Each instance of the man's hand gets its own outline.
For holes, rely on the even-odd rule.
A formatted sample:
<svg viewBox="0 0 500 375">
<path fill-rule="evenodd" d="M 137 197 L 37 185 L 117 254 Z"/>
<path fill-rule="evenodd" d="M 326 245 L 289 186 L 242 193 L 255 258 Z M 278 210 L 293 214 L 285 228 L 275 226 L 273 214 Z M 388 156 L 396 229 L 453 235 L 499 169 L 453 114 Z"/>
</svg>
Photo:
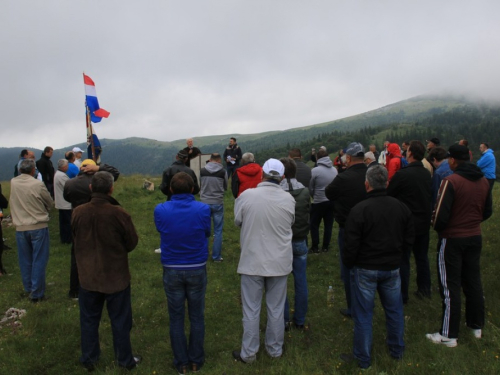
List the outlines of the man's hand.
<svg viewBox="0 0 500 375">
<path fill-rule="evenodd" d="M 80 170 L 86 173 L 91 172 L 93 172 L 94 173 L 99 171 L 99 166 L 90 164 L 87 165 L 82 167 L 81 166 Z"/>
</svg>

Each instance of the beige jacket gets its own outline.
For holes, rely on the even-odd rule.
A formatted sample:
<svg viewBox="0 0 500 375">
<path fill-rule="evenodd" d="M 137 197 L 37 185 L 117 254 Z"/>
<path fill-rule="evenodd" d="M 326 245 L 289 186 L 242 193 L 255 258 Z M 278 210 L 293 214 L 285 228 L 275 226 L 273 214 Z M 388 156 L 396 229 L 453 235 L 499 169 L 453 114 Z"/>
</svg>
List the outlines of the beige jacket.
<svg viewBox="0 0 500 375">
<path fill-rule="evenodd" d="M 22 231 L 35 230 L 47 227 L 49 219 L 49 210 L 53 207 L 54 203 L 50 195 L 43 182 L 40 181 L 27 174 L 21 174 L 11 180 L 10 205 L 10 209 L 13 223 L 17 231 Z"/>
</svg>

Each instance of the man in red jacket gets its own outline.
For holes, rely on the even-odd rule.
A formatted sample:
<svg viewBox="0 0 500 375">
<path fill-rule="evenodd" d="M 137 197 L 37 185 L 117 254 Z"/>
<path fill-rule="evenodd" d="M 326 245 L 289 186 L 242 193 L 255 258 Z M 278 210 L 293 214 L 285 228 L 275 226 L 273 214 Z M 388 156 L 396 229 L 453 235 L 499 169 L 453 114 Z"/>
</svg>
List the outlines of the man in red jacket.
<svg viewBox="0 0 500 375">
<path fill-rule="evenodd" d="M 242 166 L 237 169 L 236 170 L 233 175 L 231 183 L 231 187 L 234 198 L 238 198 L 241 193 L 247 189 L 251 188 L 255 188 L 262 180 L 262 169 L 259 164 L 255 163 L 255 159 L 253 154 L 248 152 L 242 155 Z"/>
</svg>

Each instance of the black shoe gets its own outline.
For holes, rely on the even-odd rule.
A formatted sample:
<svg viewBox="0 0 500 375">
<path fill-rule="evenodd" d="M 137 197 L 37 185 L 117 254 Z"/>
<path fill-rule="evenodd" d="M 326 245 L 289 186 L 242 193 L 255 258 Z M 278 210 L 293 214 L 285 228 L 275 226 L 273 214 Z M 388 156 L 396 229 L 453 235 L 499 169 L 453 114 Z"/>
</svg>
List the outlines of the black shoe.
<svg viewBox="0 0 500 375">
<path fill-rule="evenodd" d="M 177 369 L 178 374 L 180 375 L 184 375 L 188 373 L 189 371 L 187 364 L 182 366 Z"/>
<path fill-rule="evenodd" d="M 316 247 L 311 247 L 309 250 L 310 253 L 314 253 L 316 254 L 320 253 L 320 250 Z"/>
<path fill-rule="evenodd" d="M 44 296 L 43 297 L 37 298 L 32 298 L 30 299 L 32 303 L 38 303 L 44 301 L 46 301 L 48 298 Z"/>
<path fill-rule="evenodd" d="M 4 243 L 3 244 L 3 250 L 10 250 L 13 249 Z"/>
<path fill-rule="evenodd" d="M 82 363 L 82 366 L 89 372 L 93 372 L 95 369 L 95 364 L 93 363 Z"/>
<path fill-rule="evenodd" d="M 419 290 L 417 290 L 414 294 L 418 299 L 423 300 L 425 298 L 431 299 L 431 294 L 430 292 L 426 292 Z"/>
<path fill-rule="evenodd" d="M 242 359 L 240 355 L 240 351 L 236 350 L 235 349 L 232 353 L 232 355 L 235 360 L 246 364 L 248 362 L 246 362 Z"/>
<path fill-rule="evenodd" d="M 139 364 L 142 360 L 142 356 L 138 355 L 133 355 L 134 363 L 125 367 L 127 370 L 131 370 L 135 368 L 136 368 L 137 364 Z"/>
<path fill-rule="evenodd" d="M 343 353 L 339 355 L 340 359 L 346 363 L 351 363 L 355 361 L 355 358 L 353 354 L 349 353 Z"/>
<path fill-rule="evenodd" d="M 329 251 L 328 247 L 324 248 L 320 251 L 324 252 L 328 252 Z"/>
<path fill-rule="evenodd" d="M 351 313 L 350 313 L 348 309 L 341 309 L 339 310 L 342 315 L 350 319 L 352 319 Z"/>
</svg>

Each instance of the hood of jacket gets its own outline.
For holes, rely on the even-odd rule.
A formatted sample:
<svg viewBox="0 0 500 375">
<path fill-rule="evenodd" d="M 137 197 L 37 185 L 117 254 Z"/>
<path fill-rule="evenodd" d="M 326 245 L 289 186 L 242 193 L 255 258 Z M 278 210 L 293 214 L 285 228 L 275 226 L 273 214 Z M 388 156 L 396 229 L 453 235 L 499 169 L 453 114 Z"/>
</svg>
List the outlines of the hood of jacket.
<svg viewBox="0 0 500 375">
<path fill-rule="evenodd" d="M 324 167 L 332 168 L 333 166 L 333 164 L 329 156 L 325 156 L 325 157 L 318 159 L 317 162 L 318 166 L 321 165 L 326 166 Z"/>
<path fill-rule="evenodd" d="M 402 156 L 401 153 L 401 151 L 397 143 L 390 143 L 388 146 L 387 150 L 390 156 L 394 157 L 398 156 Z"/>
<path fill-rule="evenodd" d="M 459 175 L 471 181 L 475 181 L 478 180 L 484 176 L 484 174 L 478 166 L 469 162 L 465 162 L 457 167 L 454 172 L 454 173 Z"/>
<path fill-rule="evenodd" d="M 223 169 L 223 165 L 221 163 L 213 162 L 208 162 L 205 167 L 208 172 L 213 173 L 214 173 Z"/>
<path fill-rule="evenodd" d="M 239 173 L 243 174 L 250 177 L 254 177 L 259 174 L 262 174 L 262 169 L 259 164 L 252 162 L 238 168 Z"/>
<path fill-rule="evenodd" d="M 283 189 L 283 190 L 291 192 L 292 191 L 304 188 L 305 186 L 296 179 L 294 178 L 293 178 L 288 181 L 287 179 L 283 179 L 280 184 L 280 185 Z M 290 190 L 290 186 L 291 184 L 291 188 Z"/>
</svg>

